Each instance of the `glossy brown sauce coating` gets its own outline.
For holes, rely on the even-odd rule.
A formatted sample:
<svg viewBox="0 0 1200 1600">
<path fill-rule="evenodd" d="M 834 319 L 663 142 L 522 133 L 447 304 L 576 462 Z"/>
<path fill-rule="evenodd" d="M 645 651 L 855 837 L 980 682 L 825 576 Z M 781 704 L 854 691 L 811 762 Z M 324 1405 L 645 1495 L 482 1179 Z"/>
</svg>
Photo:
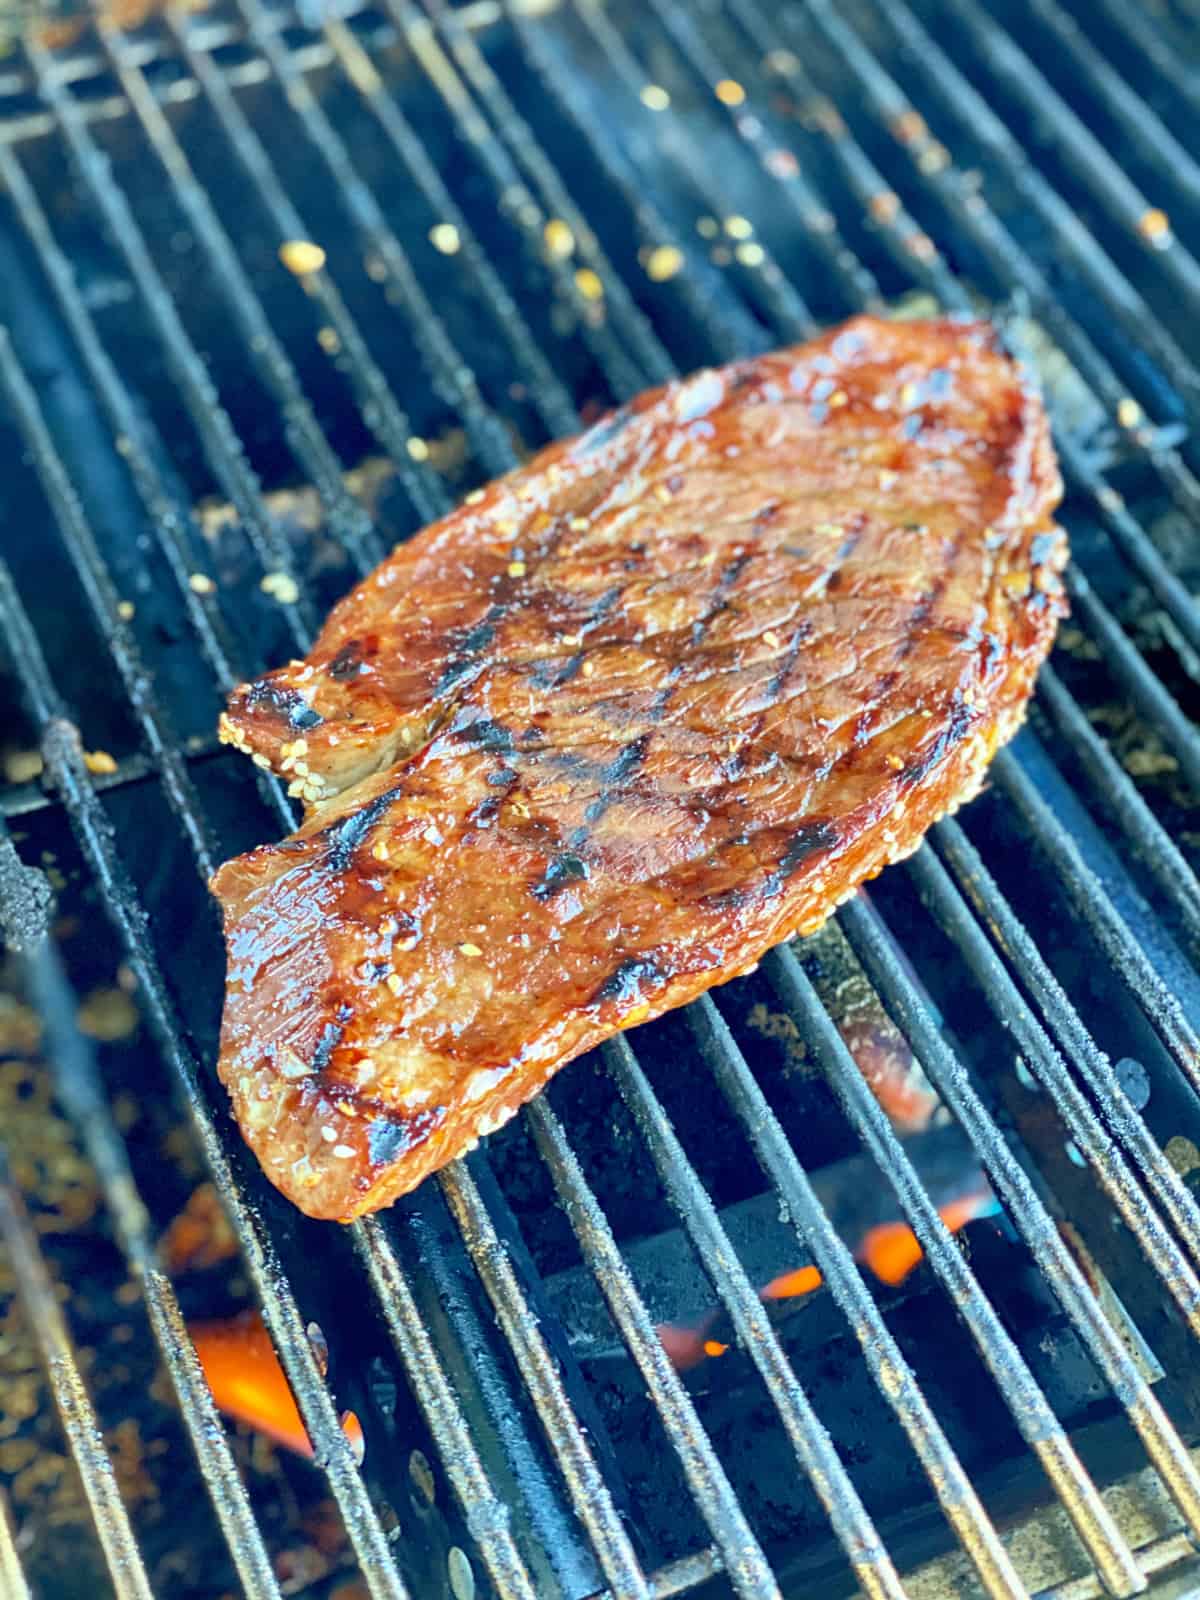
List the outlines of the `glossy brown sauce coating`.
<svg viewBox="0 0 1200 1600">
<path fill-rule="evenodd" d="M 994 747 L 1015 730 L 1063 606 L 1064 538 L 1051 520 L 1060 487 L 1042 407 L 984 324 L 856 321 L 809 345 L 693 377 L 641 397 L 575 441 L 555 445 L 402 547 L 334 610 L 311 656 L 234 693 L 222 735 L 287 777 L 313 808 L 298 835 L 227 864 L 213 882 L 226 914 L 229 980 L 220 1069 L 242 1128 L 272 1180 L 311 1215 L 344 1219 L 387 1203 L 502 1122 L 564 1062 L 599 1040 L 751 967 L 770 944 L 816 927 L 863 879 L 916 847 L 927 825 L 975 792 Z"/>
</svg>

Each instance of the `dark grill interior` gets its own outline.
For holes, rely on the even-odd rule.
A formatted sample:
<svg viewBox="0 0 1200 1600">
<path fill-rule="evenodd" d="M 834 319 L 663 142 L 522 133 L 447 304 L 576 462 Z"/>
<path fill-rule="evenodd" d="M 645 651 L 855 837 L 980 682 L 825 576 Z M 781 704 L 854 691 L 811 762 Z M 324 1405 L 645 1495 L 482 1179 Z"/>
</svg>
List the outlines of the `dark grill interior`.
<svg viewBox="0 0 1200 1600">
<path fill-rule="evenodd" d="M 0 381 L 4 418 L 0 901 L 6 939 L 0 1065 L 8 1159 L 0 1175 L 6 1302 L 0 1356 L 0 1590 L 7 1594 L 392 1596 L 902 1595 L 901 1574 L 958 1539 L 990 1596 L 1029 1592 L 996 1531 L 1053 1495 L 1073 1524 L 1071 1597 L 1131 1594 L 1189 1557 L 1200 1528 L 1200 1368 L 1200 1099 L 1200 771 L 1195 319 L 1200 311 L 1197 14 L 1191 2 L 852 0 L 441 5 L 393 0 L 331 16 L 238 0 L 127 32 L 93 25 L 56 50 L 18 42 L 0 64 Z M 387 1214 L 344 1230 L 306 1222 L 265 1185 L 231 1125 L 214 1071 L 223 971 L 217 920 L 203 882 L 221 859 L 292 826 L 283 790 L 213 738 L 224 690 L 305 646 L 326 607 L 391 546 L 522 454 L 674 372 L 797 339 L 860 308 L 926 309 L 988 307 L 1043 373 L 1067 485 L 1073 611 L 1026 728 L 975 803 L 810 940 L 776 951 L 758 972 L 574 1065 L 516 1122 Z M 988 1177 L 1002 1210 L 950 1236 L 928 1143 L 900 1141 L 865 1084 L 838 1025 L 870 989 L 924 1066 L 963 1161 Z M 184 1324 L 259 1305 L 315 1447 L 315 1471 L 220 1423 Z M 215 1186 L 238 1247 L 218 1271 L 164 1270 L 163 1236 L 202 1178 Z M 1149 1461 L 1174 1505 L 1149 1543 L 1132 1550 L 1099 1489 Z M 888 1289 L 852 1259 L 863 1226 L 904 1216 L 925 1251 L 917 1272 Z M 706 1335 L 728 1351 L 677 1374 L 654 1328 L 711 1315 Z M 802 1300 L 764 1302 L 762 1284 L 814 1261 L 826 1287 Z M 288 241 L 318 241 L 325 264 L 297 273 L 279 259 Z M 349 1408 L 363 1424 L 363 1465 L 338 1424 Z"/>
</svg>

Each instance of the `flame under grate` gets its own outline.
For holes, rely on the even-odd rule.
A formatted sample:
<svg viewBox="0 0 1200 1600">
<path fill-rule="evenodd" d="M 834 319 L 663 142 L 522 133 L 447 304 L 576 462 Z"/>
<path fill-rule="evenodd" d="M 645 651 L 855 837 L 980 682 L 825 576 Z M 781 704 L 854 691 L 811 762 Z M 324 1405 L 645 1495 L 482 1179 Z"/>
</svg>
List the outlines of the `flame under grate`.
<svg viewBox="0 0 1200 1600">
<path fill-rule="evenodd" d="M 1196 35 L 1106 0 L 1086 34 L 1058 0 L 1017 0 L 1001 23 L 974 0 L 381 8 L 303 17 L 246 0 L 132 33 L 101 23 L 53 55 L 35 38 L 3 62 L 0 392 L 17 450 L 0 618 L 29 751 L 37 748 L 45 791 L 29 782 L 0 793 L 0 904 L 19 986 L 42 1019 L 58 1098 L 77 1130 L 180 1409 L 235 1584 L 268 1597 L 287 1582 L 210 1397 L 186 1325 L 188 1287 L 162 1268 L 147 1154 L 124 1140 L 108 1062 L 73 1026 L 71 944 L 53 918 L 38 850 L 60 824 L 151 1040 L 138 1091 L 166 1067 L 240 1249 L 241 1262 L 370 1595 L 661 1596 L 704 1591 L 767 1597 L 803 1584 L 897 1597 L 912 1548 L 852 1429 L 890 1430 L 898 1478 L 905 1470 L 995 1597 L 1028 1593 L 994 1522 L 1005 1501 L 911 1331 L 952 1328 L 974 1401 L 1050 1487 L 1074 1529 L 1090 1571 L 1119 1596 L 1186 1552 L 1174 1529 L 1200 1536 L 1200 1218 L 1186 1168 L 1200 1136 L 1199 618 L 1190 429 L 1200 389 L 1190 347 L 1200 268 L 1187 245 L 1200 178 L 1182 131 L 1200 122 L 1185 43 Z M 774 953 L 759 975 L 608 1046 L 525 1112 L 521 1123 L 387 1216 L 328 1238 L 268 1195 L 232 1132 L 209 1071 L 220 982 L 217 932 L 201 883 L 223 857 L 287 826 L 281 789 L 210 742 L 219 695 L 266 658 L 303 651 L 327 602 L 402 537 L 522 450 L 699 361 L 800 337 L 913 292 L 950 309 L 997 305 L 1042 366 L 1057 423 L 1075 558 L 1072 625 L 1043 677 L 1032 731 L 995 761 L 992 792 L 837 919 L 837 931 Z M 1004 1211 L 1006 1231 L 963 1250 L 848 1049 L 829 972 L 846 960 L 915 1053 Z M 0 1180 L 0 1227 L 115 1591 L 150 1593 L 152 1572 L 20 1185 Z M 910 1308 L 861 1273 L 819 1172 L 862 1151 L 884 1172 L 926 1262 Z M 681 1376 L 655 1324 L 681 1282 L 670 1259 L 703 1264 L 725 1354 L 709 1378 Z M 761 1287 L 790 1263 L 735 1248 L 735 1209 L 764 1195 L 828 1293 L 782 1320 Z M 1175 1528 L 1134 1550 L 1097 1487 L 1100 1473 L 1149 1461 L 1174 1504 Z M 866 1424 L 831 1414 L 811 1347 L 841 1339 L 870 1396 Z M 654 1513 L 623 1416 L 643 1418 L 673 1487 Z M 24 1593 L 18 1535 L 0 1520 L 0 1576 Z M 668 1291 L 656 1310 L 639 1235 L 666 1252 Z M 797 1499 L 753 1492 L 755 1474 L 798 1480 Z M 612 1346 L 602 1361 L 584 1350 L 585 1310 Z M 364 1416 L 365 1463 L 342 1412 Z"/>
</svg>

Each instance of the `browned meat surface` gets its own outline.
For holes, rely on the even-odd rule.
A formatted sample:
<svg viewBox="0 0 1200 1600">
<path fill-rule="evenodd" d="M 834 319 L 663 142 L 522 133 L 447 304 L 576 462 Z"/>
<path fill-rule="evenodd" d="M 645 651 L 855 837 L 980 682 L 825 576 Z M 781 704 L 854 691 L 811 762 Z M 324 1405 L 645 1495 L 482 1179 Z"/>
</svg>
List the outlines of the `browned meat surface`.
<svg viewBox="0 0 1200 1600">
<path fill-rule="evenodd" d="M 1041 404 L 982 324 L 857 321 L 809 345 L 696 376 L 643 396 L 575 441 L 555 445 L 401 548 L 334 610 L 311 656 L 236 691 L 222 735 L 289 778 L 313 809 L 296 836 L 226 864 L 213 883 L 224 910 L 230 966 L 220 1068 L 240 1125 L 271 1179 L 308 1214 L 344 1220 L 386 1204 L 501 1124 L 574 1054 L 751 967 L 772 943 L 814 928 L 867 877 L 915 848 L 929 823 L 975 793 L 994 748 L 1014 732 L 1063 608 L 1064 537 L 1051 521 L 1060 486 Z"/>
</svg>

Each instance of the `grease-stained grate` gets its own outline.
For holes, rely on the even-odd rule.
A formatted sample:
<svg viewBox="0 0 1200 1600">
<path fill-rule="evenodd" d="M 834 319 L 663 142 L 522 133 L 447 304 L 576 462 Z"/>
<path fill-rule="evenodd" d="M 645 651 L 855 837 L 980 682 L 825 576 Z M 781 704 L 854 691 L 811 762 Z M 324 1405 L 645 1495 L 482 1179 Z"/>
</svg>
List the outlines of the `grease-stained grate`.
<svg viewBox="0 0 1200 1600">
<path fill-rule="evenodd" d="M 324 20 L 242 0 L 195 18 L 172 13 L 129 36 L 103 22 L 59 56 L 30 41 L 6 64 L 0 175 L 6 194 L 0 388 L 24 461 L 9 492 L 11 569 L 0 573 L 6 655 L 46 777 L 1 795 L 0 896 L 22 983 L 44 1017 L 59 1099 L 78 1126 L 148 1313 L 239 1586 L 250 1596 L 279 1593 L 279 1573 L 210 1401 L 104 1082 L 78 1033 L 41 876 L 10 835 L 64 817 L 236 1234 L 250 1280 L 370 1594 L 771 1595 L 799 1586 L 897 1596 L 919 1548 L 844 1429 L 884 1430 L 995 1597 L 1028 1593 L 992 1520 L 1005 1503 L 895 1304 L 869 1287 L 805 1170 L 815 1150 L 745 1017 L 764 995 L 821 1068 L 829 1123 L 879 1164 L 927 1259 L 916 1316 L 950 1321 L 981 1392 L 1068 1515 L 1091 1569 L 1111 1594 L 1137 1593 L 1174 1536 L 1135 1552 L 1098 1492 L 1097 1477 L 1149 1459 L 1188 1530 L 1200 1536 L 1191 1340 L 1200 1334 L 1200 1217 L 1178 1153 L 1197 1122 L 1200 904 L 1188 818 L 1200 785 L 1200 740 L 1190 718 L 1200 626 L 1183 527 L 1200 506 L 1189 441 L 1199 389 L 1189 342 L 1200 274 L 1186 241 L 1197 193 L 1177 132 L 1198 110 L 1172 78 L 1147 103 L 1148 64 L 1189 37 L 1168 17 L 1129 54 L 1126 10 L 1109 0 L 1093 39 L 1053 0 L 1018 0 L 997 22 L 972 0 L 797 5 L 769 17 L 758 1 L 453 9 L 397 1 Z M 292 822 L 281 788 L 211 748 L 217 696 L 268 657 L 303 650 L 327 601 L 382 554 L 386 525 L 406 534 L 530 446 L 682 367 L 758 349 L 915 290 L 952 311 L 991 301 L 1018 341 L 1036 341 L 1055 411 L 1074 548 L 1072 629 L 1041 685 L 1034 729 L 995 762 L 991 794 L 838 918 L 841 935 L 972 1146 L 1004 1210 L 1006 1261 L 1023 1263 L 1019 1297 L 952 1237 L 824 1005 L 820 940 L 775 952 L 762 975 L 605 1047 L 596 1077 L 578 1065 L 508 1133 L 396 1209 L 329 1240 L 268 1195 L 229 1127 L 210 1069 L 221 966 L 216 928 L 196 886 L 227 853 Z M 838 1381 L 867 1384 L 866 1420 L 830 1414 L 796 1319 L 780 1323 L 729 1241 L 727 1202 L 739 1182 L 702 1146 L 671 1079 L 681 1044 L 734 1166 L 754 1169 L 828 1289 L 829 1333 L 851 1349 Z M 149 1593 L 146 1563 L 114 1483 L 70 1337 L 18 1193 L 6 1180 L 0 1222 L 118 1595 Z M 674 1370 L 622 1246 L 638 1231 L 612 1201 L 612 1131 L 705 1269 L 737 1353 L 698 1380 Z M 320 1248 L 343 1320 L 373 1327 L 376 1382 L 411 1399 L 405 1426 L 368 1432 L 365 1468 L 348 1441 L 308 1327 L 321 1307 L 337 1383 L 352 1387 L 356 1342 L 310 1268 Z M 637 1379 L 577 1360 L 545 1282 L 567 1248 L 588 1268 Z M 655 1509 L 616 1409 L 632 1383 L 687 1512 Z M 433 1525 L 401 1502 L 407 1452 L 419 1438 L 450 1486 Z M 1089 1373 L 1077 1406 L 1021 1320 L 1031 1297 L 1056 1357 Z M 347 467 L 381 462 L 390 508 L 369 512 Z M 750 1462 L 718 1394 L 726 1382 L 755 1414 Z M 777 1509 L 748 1480 L 781 1472 L 811 1487 Z M 119 749 L 116 772 L 85 756 L 79 727 Z M 20 1556 L 3 1522 L 0 1568 L 18 1593 Z M 566 1233 L 538 1215 L 551 1190 L 566 1210 Z M 597 1124 L 591 1108 L 608 1093 L 624 1120 Z"/>
</svg>

